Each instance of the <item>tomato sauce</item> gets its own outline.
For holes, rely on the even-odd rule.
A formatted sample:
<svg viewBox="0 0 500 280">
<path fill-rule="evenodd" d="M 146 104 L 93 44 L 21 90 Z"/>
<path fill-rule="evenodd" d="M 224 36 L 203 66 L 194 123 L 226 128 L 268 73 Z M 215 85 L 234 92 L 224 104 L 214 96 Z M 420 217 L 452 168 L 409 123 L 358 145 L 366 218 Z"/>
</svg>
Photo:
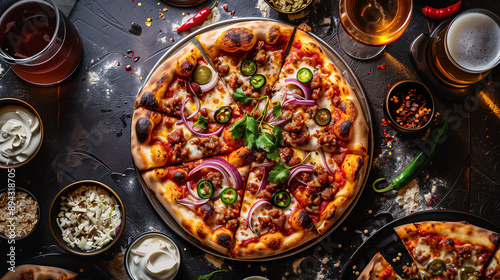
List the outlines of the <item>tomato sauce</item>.
<svg viewBox="0 0 500 280">
<path fill-rule="evenodd" d="M 255 243 L 259 241 L 260 237 L 252 237 L 254 238 L 250 238 L 242 241 L 241 244 L 242 247 L 246 247 L 247 246 L 251 243 Z"/>
</svg>

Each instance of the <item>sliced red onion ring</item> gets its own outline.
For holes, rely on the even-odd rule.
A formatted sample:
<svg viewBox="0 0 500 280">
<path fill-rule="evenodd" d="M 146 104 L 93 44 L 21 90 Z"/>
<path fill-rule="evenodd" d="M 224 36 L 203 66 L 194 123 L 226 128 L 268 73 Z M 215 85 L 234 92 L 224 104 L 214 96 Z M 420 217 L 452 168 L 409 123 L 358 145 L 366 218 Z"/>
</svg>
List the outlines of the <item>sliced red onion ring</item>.
<svg viewBox="0 0 500 280">
<path fill-rule="evenodd" d="M 305 98 L 301 96 L 296 94 L 291 93 L 287 95 L 290 96 L 293 98 L 300 100 L 305 100 Z"/>
<path fill-rule="evenodd" d="M 283 102 L 282 106 L 284 107 L 285 106 L 288 104 L 296 104 L 301 105 L 312 106 L 316 105 L 316 102 L 313 100 L 298 100 L 294 98 L 290 98 Z"/>
<path fill-rule="evenodd" d="M 196 199 L 201 199 L 197 193 L 197 192 L 194 191 L 191 187 L 192 185 L 190 181 L 188 181 L 186 187 L 189 194 Z"/>
<path fill-rule="evenodd" d="M 201 205 L 209 201 L 209 199 L 202 199 L 194 201 L 190 199 L 186 198 L 180 199 L 175 198 L 176 202 L 178 202 L 178 203 L 189 207 L 190 206 L 194 206 Z"/>
<path fill-rule="evenodd" d="M 267 180 L 268 176 L 268 173 L 267 168 L 264 167 L 264 175 L 263 173 L 261 184 L 257 192 L 257 195 L 265 188 L 268 182 Z"/>
<path fill-rule="evenodd" d="M 191 114 L 187 117 L 185 118 L 188 120 L 195 116 L 199 111 L 201 108 L 201 104 L 199 98 L 192 88 L 191 86 L 191 82 L 188 81 L 188 89 L 189 91 L 193 97 L 195 101 L 196 105 L 196 110 Z M 182 113 L 184 112 L 183 110 Z"/>
<path fill-rule="evenodd" d="M 120 229 L 120 226 L 116 226 L 118 227 L 115 227 L 114 231 L 115 237 L 117 235 Z"/>
<path fill-rule="evenodd" d="M 268 167 L 272 167 L 276 165 L 276 162 L 272 161 L 266 163 L 260 164 L 252 168 L 252 170 L 258 168 L 263 167 L 267 168 Z"/>
<path fill-rule="evenodd" d="M 275 121 L 268 123 L 273 126 L 277 126 L 280 125 L 286 121 L 287 120 L 282 119 L 284 120 L 281 120 Z"/>
<path fill-rule="evenodd" d="M 253 230 L 252 220 L 253 212 L 260 206 L 264 204 L 266 204 L 273 205 L 267 200 L 261 200 L 257 202 L 250 208 L 247 219 L 248 228 L 249 227 L 251 231 L 255 233 L 254 228 Z"/>
<path fill-rule="evenodd" d="M 328 164 L 325 154 L 322 148 L 319 148 L 319 152 L 323 163 L 323 166 L 324 164 L 328 172 L 331 176 L 334 176 L 334 174 L 332 170 Z"/>
<path fill-rule="evenodd" d="M 231 179 L 233 186 L 233 188 L 237 190 L 243 188 L 244 186 L 243 181 L 241 175 L 237 169 L 231 164 L 225 160 L 221 158 L 213 158 L 205 161 L 205 162 L 217 164 L 223 168 L 224 168 L 227 173 Z"/>
<path fill-rule="evenodd" d="M 290 185 L 291 182 L 296 175 L 301 172 L 314 172 L 314 167 L 310 165 L 301 165 L 297 167 L 296 167 L 291 171 L 289 176 L 288 183 L 286 184 Z M 298 179 L 295 179 L 298 181 L 303 184 L 307 185 L 306 183 Z"/>
<path fill-rule="evenodd" d="M 219 134 L 222 130 L 223 130 L 224 126 L 222 126 L 216 131 L 212 133 L 207 134 L 198 132 L 197 131 L 193 129 L 192 124 L 188 123 L 183 113 L 181 115 L 183 121 L 188 129 L 194 134 L 201 137 L 208 137 Z M 184 102 L 181 108 L 181 112 L 184 112 L 185 106 L 189 100 L 191 98 L 187 98 Z"/>
<path fill-rule="evenodd" d="M 211 71 L 212 75 L 211 79 L 207 84 L 201 85 L 200 84 L 200 88 L 204 93 L 208 91 L 209 91 L 214 88 L 218 81 L 218 74 L 216 73 L 209 67 Z"/>
<path fill-rule="evenodd" d="M 210 160 L 207 160 L 189 172 L 188 176 L 190 177 L 193 174 L 197 172 L 202 169 L 206 168 L 210 168 L 214 169 L 218 171 L 229 181 L 231 180 L 230 176 L 226 170 L 218 164 L 212 163 L 211 164 Z"/>
<path fill-rule="evenodd" d="M 310 89 L 303 84 L 301 82 L 294 78 L 287 78 L 289 79 L 285 79 L 285 84 L 292 84 L 298 86 L 303 92 L 305 96 L 305 99 L 310 100 L 311 100 L 311 93 Z"/>
</svg>

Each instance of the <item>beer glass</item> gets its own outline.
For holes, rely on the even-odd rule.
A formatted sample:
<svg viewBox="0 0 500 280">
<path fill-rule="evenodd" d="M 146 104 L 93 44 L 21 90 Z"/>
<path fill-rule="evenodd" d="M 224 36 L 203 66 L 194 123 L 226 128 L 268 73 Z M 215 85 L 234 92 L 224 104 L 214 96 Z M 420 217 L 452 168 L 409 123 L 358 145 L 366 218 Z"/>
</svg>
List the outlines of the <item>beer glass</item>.
<svg viewBox="0 0 500 280">
<path fill-rule="evenodd" d="M 363 60 L 372 58 L 378 55 L 384 50 L 386 45 L 391 43 L 398 39 L 404 32 L 409 24 L 413 5 L 412 0 L 339 0 L 339 6 L 340 20 L 343 27 L 339 26 L 337 30 L 340 44 L 346 53 L 354 58 Z"/>
<path fill-rule="evenodd" d="M 73 73 L 80 61 L 82 53 L 82 47 L 81 40 L 76 29 L 70 21 L 62 14 L 51 0 L 25 0 L 21 1 L 7 0 L 1 0 L 0 5 L 0 59 L 8 63 L 16 74 L 23 79 L 34 84 L 43 85 L 49 85 L 59 83 Z"/>
<path fill-rule="evenodd" d="M 500 18 L 490 11 L 483 9 L 472 9 L 464 12 L 455 17 L 448 26 L 436 35 L 431 43 L 430 50 L 428 58 L 431 70 L 440 80 L 449 86 L 457 88 L 464 88 L 476 83 L 485 77 L 494 67 L 500 63 Z"/>
</svg>

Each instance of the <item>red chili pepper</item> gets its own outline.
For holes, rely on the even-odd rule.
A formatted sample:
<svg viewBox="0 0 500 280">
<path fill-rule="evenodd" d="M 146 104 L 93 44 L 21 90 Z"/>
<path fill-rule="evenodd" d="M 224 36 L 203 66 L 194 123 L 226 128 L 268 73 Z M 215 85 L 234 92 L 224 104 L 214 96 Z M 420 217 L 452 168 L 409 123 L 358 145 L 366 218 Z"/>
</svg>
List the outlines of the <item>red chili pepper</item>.
<svg viewBox="0 0 500 280">
<path fill-rule="evenodd" d="M 442 19 L 447 18 L 455 14 L 459 9 L 461 5 L 461 1 L 458 1 L 458 2 L 448 7 L 439 9 L 434 8 L 427 6 L 424 7 L 423 10 L 424 15 L 430 18 L 435 19 Z"/>
<path fill-rule="evenodd" d="M 202 23 L 210 14 L 212 9 L 217 5 L 218 1 L 219 0 L 216 0 L 216 1 L 212 7 L 210 8 L 207 7 L 203 9 L 196 14 L 180 27 L 177 30 L 177 32 L 182 32 L 187 30 L 194 26 Z"/>
</svg>

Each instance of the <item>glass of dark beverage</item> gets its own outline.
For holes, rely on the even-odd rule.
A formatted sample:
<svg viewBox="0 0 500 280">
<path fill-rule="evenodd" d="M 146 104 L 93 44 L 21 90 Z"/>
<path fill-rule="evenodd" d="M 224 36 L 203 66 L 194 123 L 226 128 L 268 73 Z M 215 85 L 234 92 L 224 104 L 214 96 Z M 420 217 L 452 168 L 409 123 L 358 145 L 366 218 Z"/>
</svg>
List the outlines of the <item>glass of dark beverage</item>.
<svg viewBox="0 0 500 280">
<path fill-rule="evenodd" d="M 339 10 L 341 26 L 339 25 L 337 31 L 340 44 L 346 53 L 354 58 L 362 60 L 370 59 L 380 54 L 385 48 L 385 46 L 395 41 L 403 34 L 410 22 L 413 4 L 412 0 L 339 0 Z"/>
<path fill-rule="evenodd" d="M 39 85 L 51 85 L 59 83 L 72 74 L 80 62 L 82 51 L 81 40 L 75 27 L 58 9 L 51 0 L 0 0 L 0 59 L 8 63 L 17 75 L 28 82 Z"/>
</svg>

